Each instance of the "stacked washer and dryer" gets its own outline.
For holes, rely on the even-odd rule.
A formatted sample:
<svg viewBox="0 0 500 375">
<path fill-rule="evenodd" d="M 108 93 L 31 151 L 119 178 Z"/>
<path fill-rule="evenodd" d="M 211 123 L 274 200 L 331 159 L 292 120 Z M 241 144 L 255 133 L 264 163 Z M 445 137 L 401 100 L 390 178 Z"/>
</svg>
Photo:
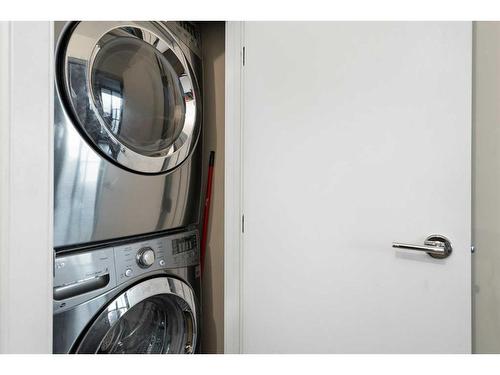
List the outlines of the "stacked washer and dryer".
<svg viewBox="0 0 500 375">
<path fill-rule="evenodd" d="M 181 22 L 70 22 L 56 24 L 55 164 L 54 231 L 55 252 L 53 349 L 55 353 L 191 353 L 197 350 L 199 331 L 200 266 L 199 261 L 202 165 L 201 160 L 201 70 L 200 37 L 194 24 Z"/>
</svg>

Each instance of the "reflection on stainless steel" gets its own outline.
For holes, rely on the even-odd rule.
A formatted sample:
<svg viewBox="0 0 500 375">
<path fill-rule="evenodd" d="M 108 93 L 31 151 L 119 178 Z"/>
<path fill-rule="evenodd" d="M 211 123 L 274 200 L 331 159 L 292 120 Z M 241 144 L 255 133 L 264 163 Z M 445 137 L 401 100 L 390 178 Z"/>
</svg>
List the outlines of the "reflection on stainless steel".
<svg viewBox="0 0 500 375">
<path fill-rule="evenodd" d="M 64 66 L 60 89 L 68 93 L 69 107 L 87 135 L 107 157 L 126 168 L 143 173 L 156 173 L 170 171 L 186 159 L 197 141 L 200 131 L 201 102 L 198 98 L 197 82 L 191 67 L 174 35 L 166 28 L 154 22 L 80 22 L 73 30 L 66 47 L 59 50 Z"/>
<path fill-rule="evenodd" d="M 82 22 L 76 35 L 79 48 L 74 45 L 64 61 L 68 65 L 65 72 L 72 83 L 68 88 L 59 81 L 55 101 L 55 150 L 54 243 L 56 248 L 190 226 L 199 222 L 201 188 L 201 142 L 196 142 L 201 126 L 199 114 L 201 97 L 197 91 L 196 76 L 201 77 L 201 62 L 198 56 L 165 30 L 157 37 L 164 26 L 154 23 Z M 127 42 L 114 47 L 118 55 L 101 55 L 109 38 L 121 33 Z M 162 79 L 147 81 L 146 67 L 157 61 L 157 65 L 152 72 Z M 142 85 L 135 88 L 132 80 L 126 76 L 130 73 L 140 77 Z M 165 174 L 142 174 L 131 172 L 130 169 L 146 172 L 171 171 Z M 101 53 L 94 51 L 90 40 L 102 46 Z M 142 119 L 140 133 L 133 127 Z M 139 43 L 135 53 L 128 52 L 135 44 Z M 116 56 L 122 57 L 123 66 L 118 64 Z M 64 100 L 71 101 L 71 105 L 63 105 Z M 156 31 L 147 33 L 147 28 Z M 179 75 L 175 81 L 174 72 Z M 63 95 L 67 88 L 69 95 Z M 91 54 L 93 64 L 89 64 Z"/>
<path fill-rule="evenodd" d="M 53 293 L 54 300 L 62 300 L 80 295 L 80 294 L 87 293 L 106 287 L 109 283 L 111 274 L 107 273 L 102 275 L 89 277 L 83 280 L 79 280 L 75 282 L 68 284 L 60 286 L 54 288 Z"/>
</svg>

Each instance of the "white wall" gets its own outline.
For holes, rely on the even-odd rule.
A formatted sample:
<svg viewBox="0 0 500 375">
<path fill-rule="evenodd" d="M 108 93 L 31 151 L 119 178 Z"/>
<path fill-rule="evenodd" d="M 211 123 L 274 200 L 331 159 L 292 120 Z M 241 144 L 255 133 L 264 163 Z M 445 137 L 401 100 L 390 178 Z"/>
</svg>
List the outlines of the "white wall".
<svg viewBox="0 0 500 375">
<path fill-rule="evenodd" d="M 53 34 L 51 22 L 0 22 L 0 168 L 1 172 L 0 187 L 0 353 L 52 353 L 52 156 L 52 109 L 53 87 L 52 68 Z"/>
<path fill-rule="evenodd" d="M 473 351 L 477 353 L 500 353 L 500 104 L 500 22 L 476 22 L 474 32 L 473 133 L 473 242 L 476 250 L 473 260 L 473 284 L 474 309 L 473 330 Z"/>
</svg>

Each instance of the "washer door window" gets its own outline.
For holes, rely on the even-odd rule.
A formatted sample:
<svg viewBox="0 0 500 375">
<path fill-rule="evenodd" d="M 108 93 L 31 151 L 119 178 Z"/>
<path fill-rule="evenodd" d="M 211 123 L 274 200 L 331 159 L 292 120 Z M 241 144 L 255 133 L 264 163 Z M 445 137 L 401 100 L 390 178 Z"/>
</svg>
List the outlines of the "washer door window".
<svg viewBox="0 0 500 375">
<path fill-rule="evenodd" d="M 76 353 L 117 354 L 144 354 L 192 353 L 196 345 L 197 331 L 195 303 L 192 289 L 186 284 L 176 279 L 165 277 L 161 277 L 147 280 L 130 288 L 111 302 L 92 324 L 76 349 Z"/>
<path fill-rule="evenodd" d="M 200 132 L 197 90 L 191 69 L 175 37 L 162 24 L 151 22 L 79 22 L 68 37 L 66 48 L 61 53 L 64 68 L 60 82 L 71 111 L 79 125 L 95 148 L 120 166 L 141 173 L 159 173 L 171 171 L 189 156 L 197 141 Z"/>
</svg>

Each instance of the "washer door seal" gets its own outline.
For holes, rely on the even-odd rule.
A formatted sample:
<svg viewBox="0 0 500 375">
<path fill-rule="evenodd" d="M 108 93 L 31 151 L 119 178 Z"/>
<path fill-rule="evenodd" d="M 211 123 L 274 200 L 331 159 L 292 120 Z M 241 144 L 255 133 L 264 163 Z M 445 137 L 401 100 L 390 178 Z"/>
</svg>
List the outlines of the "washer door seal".
<svg viewBox="0 0 500 375">
<path fill-rule="evenodd" d="M 71 30 L 64 48 L 60 48 L 62 68 L 59 90 L 63 92 L 67 102 L 66 106 L 76 120 L 77 124 L 89 140 L 94 148 L 120 166 L 139 173 L 154 174 L 170 172 L 186 160 L 193 150 L 200 134 L 201 108 L 198 97 L 198 87 L 192 70 L 175 36 L 164 26 L 156 22 L 80 22 Z"/>
</svg>

